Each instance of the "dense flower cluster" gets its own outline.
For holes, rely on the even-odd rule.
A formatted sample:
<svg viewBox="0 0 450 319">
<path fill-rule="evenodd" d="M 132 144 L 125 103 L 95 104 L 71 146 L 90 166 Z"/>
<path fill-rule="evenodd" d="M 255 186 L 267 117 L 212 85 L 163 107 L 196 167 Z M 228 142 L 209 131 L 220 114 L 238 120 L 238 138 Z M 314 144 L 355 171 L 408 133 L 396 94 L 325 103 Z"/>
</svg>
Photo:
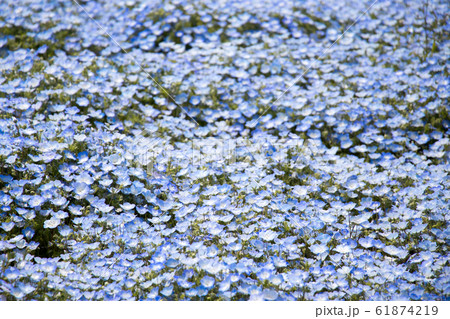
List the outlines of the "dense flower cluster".
<svg viewBox="0 0 450 319">
<path fill-rule="evenodd" d="M 450 198 L 450 154 L 448 2 L 436 0 L 427 1 L 379 0 L 354 25 L 350 26 L 374 1 L 180 0 L 160 1 L 132 0 L 78 1 L 86 13 L 72 0 L 3 0 L 0 5 L 0 295 L 3 300 L 391 300 L 438 300 L 450 297 L 449 232 Z M 168 90 L 159 88 L 148 74 Z"/>
</svg>

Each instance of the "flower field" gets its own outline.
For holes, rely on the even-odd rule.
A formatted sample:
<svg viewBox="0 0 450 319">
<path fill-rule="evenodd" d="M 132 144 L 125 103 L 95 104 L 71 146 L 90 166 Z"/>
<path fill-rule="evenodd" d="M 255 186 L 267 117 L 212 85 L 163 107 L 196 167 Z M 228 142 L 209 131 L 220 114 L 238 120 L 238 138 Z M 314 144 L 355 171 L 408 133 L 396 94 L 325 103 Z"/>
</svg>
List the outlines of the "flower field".
<svg viewBox="0 0 450 319">
<path fill-rule="evenodd" d="M 329 1 L 209 0 L 1 0 L 0 5 L 0 300 L 450 300 L 449 226 L 450 210 L 449 4 L 442 0 L 333 0 Z"/>
</svg>

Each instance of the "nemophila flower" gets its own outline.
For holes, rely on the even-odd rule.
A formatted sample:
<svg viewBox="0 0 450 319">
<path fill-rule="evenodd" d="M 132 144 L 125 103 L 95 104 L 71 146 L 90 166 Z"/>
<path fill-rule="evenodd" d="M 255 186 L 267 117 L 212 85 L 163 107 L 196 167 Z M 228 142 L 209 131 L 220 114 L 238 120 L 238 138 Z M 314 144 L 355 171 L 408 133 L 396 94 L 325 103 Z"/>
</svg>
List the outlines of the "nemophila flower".
<svg viewBox="0 0 450 319">
<path fill-rule="evenodd" d="M 428 225 L 427 224 L 423 224 L 420 222 L 419 224 L 414 226 L 408 231 L 406 231 L 412 234 L 420 233 L 425 229 L 426 229 Z"/>
<path fill-rule="evenodd" d="M 29 227 L 28 227 L 24 229 L 23 229 L 22 233 L 27 239 L 31 239 L 34 236 L 35 232 L 33 228 Z"/>
<path fill-rule="evenodd" d="M 216 223 L 213 223 L 209 224 L 207 229 L 209 234 L 210 234 L 214 236 L 218 235 L 223 231 L 224 227 L 224 226 L 221 225 Z"/>
<path fill-rule="evenodd" d="M 133 210 L 136 206 L 137 205 L 133 204 L 125 202 L 126 203 L 120 204 L 120 207 L 126 211 Z"/>
<path fill-rule="evenodd" d="M 267 280 L 269 279 L 272 273 L 272 272 L 267 269 L 263 269 L 261 270 L 257 273 L 258 279 L 263 280 L 261 281 Z"/>
<path fill-rule="evenodd" d="M 63 205 L 67 204 L 67 199 L 63 197 L 57 197 L 59 198 L 52 199 L 51 202 L 53 205 L 58 206 L 65 206 Z"/>
<path fill-rule="evenodd" d="M 84 151 L 85 152 L 81 152 L 77 155 L 78 161 L 78 163 L 81 164 L 86 163 L 84 162 L 88 161 L 89 157 L 88 153 Z M 76 139 L 78 142 L 85 140 L 81 138 L 81 135 L 78 135 Z M 80 182 L 83 182 L 82 178 L 84 177 L 80 176 Z M 90 179 L 87 180 L 90 181 Z"/>
<path fill-rule="evenodd" d="M 352 191 L 357 189 L 359 186 L 358 180 L 357 176 L 352 176 L 348 178 L 345 185 L 346 187 L 347 188 Z"/>
<path fill-rule="evenodd" d="M 57 267 L 54 263 L 50 262 L 46 262 L 46 263 L 41 264 L 40 268 L 45 272 L 48 273 L 53 273 L 55 272 Z"/>
<path fill-rule="evenodd" d="M 104 199 L 99 199 L 101 200 L 94 200 L 94 202 L 92 204 L 93 207 L 97 209 L 103 213 L 107 213 L 111 212 L 114 208 L 115 207 L 106 204 Z"/>
<path fill-rule="evenodd" d="M 131 288 L 137 283 L 135 281 L 131 279 L 127 279 L 126 281 L 125 279 L 125 284 L 126 288 L 130 289 Z"/>
<path fill-rule="evenodd" d="M 319 215 L 320 220 L 325 223 L 335 223 L 337 221 L 337 217 L 332 214 L 323 214 Z"/>
<path fill-rule="evenodd" d="M 100 184 L 105 187 L 109 187 L 113 182 L 113 180 L 111 179 L 103 179 L 99 181 L 99 185 Z"/>
<path fill-rule="evenodd" d="M 309 247 L 311 251 L 312 252 L 317 255 L 328 252 L 328 246 L 325 244 L 314 244 Z"/>
<path fill-rule="evenodd" d="M 369 237 L 367 237 L 359 239 L 359 244 L 365 248 L 368 248 L 373 247 L 373 239 Z"/>
<path fill-rule="evenodd" d="M 355 242 L 352 240 L 347 240 L 343 242 L 343 243 L 336 246 L 335 249 L 337 251 L 340 253 L 344 254 L 352 252 L 352 251 L 356 246 L 356 242 Z"/>
<path fill-rule="evenodd" d="M 277 299 L 278 297 L 278 292 L 272 289 L 264 289 L 262 293 L 263 295 L 264 300 L 273 301 Z"/>
<path fill-rule="evenodd" d="M 242 249 L 242 244 L 235 242 L 233 242 L 229 244 L 227 248 L 228 248 L 228 250 L 234 251 L 238 251 Z"/>
<path fill-rule="evenodd" d="M 187 192 L 180 192 L 178 197 L 181 203 L 182 203 L 185 205 L 198 202 L 199 196 L 190 194 Z"/>
<path fill-rule="evenodd" d="M 259 233 L 259 238 L 260 238 L 265 241 L 271 241 L 278 237 L 278 234 L 275 232 L 271 230 L 264 230 Z"/>
<path fill-rule="evenodd" d="M 44 228 L 48 228 L 52 229 L 57 227 L 60 223 L 60 219 L 55 217 L 53 217 L 50 219 L 45 221 L 44 224 Z"/>
<path fill-rule="evenodd" d="M 395 256 L 400 258 L 404 258 L 408 254 L 407 250 L 396 247 L 392 245 L 388 245 L 383 248 L 383 251 L 390 255 Z"/>
<path fill-rule="evenodd" d="M 36 290 L 36 288 L 29 284 L 21 284 L 19 288 L 20 288 L 21 292 L 25 295 L 26 295 L 30 294 Z"/>
<path fill-rule="evenodd" d="M 173 290 L 173 286 L 169 286 L 164 288 L 160 291 L 160 294 L 164 295 L 166 297 L 170 297 L 168 296 L 172 295 Z"/>
<path fill-rule="evenodd" d="M 206 276 L 202 278 L 200 282 L 201 282 L 202 286 L 208 289 L 213 287 L 215 283 L 215 279 L 214 278 L 209 276 Z"/>
<path fill-rule="evenodd" d="M 87 172 L 83 172 L 77 179 L 78 182 L 80 183 L 84 183 L 88 185 L 89 185 L 93 184 L 94 180 L 93 179 Z"/>
<path fill-rule="evenodd" d="M 60 211 L 62 210 L 58 211 L 54 213 L 51 214 L 56 218 L 61 219 L 67 218 L 68 217 L 68 213 L 64 211 Z"/>
<path fill-rule="evenodd" d="M 58 228 L 60 234 L 64 237 L 66 237 L 73 232 L 71 228 L 69 226 L 65 225 L 63 226 Z"/>
<path fill-rule="evenodd" d="M 42 197 L 37 195 L 33 196 L 28 200 L 29 207 L 30 206 L 32 208 L 40 207 L 45 201 L 46 200 Z"/>
<path fill-rule="evenodd" d="M 26 243 L 25 239 L 22 239 L 18 240 L 15 244 L 18 249 L 22 249 L 26 247 L 27 245 L 27 241 Z"/>
<path fill-rule="evenodd" d="M 14 222 L 3 222 L 1 227 L 2 227 L 4 231 L 8 232 L 12 230 L 14 228 L 15 224 Z"/>
<path fill-rule="evenodd" d="M 86 183 L 82 182 L 75 182 L 73 185 L 73 191 L 75 194 L 77 198 L 82 199 L 86 197 L 89 193 L 90 189 L 88 185 Z"/>
<path fill-rule="evenodd" d="M 78 205 L 72 205 L 68 207 L 69 210 L 71 214 L 76 215 L 82 215 L 82 209 L 84 208 Z"/>
</svg>

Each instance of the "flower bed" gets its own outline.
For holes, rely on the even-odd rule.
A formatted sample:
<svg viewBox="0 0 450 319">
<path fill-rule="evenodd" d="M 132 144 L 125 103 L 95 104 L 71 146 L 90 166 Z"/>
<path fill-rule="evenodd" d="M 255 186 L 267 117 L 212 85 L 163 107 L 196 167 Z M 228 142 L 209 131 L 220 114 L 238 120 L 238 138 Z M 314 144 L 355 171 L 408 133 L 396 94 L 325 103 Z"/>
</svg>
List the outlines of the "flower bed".
<svg viewBox="0 0 450 319">
<path fill-rule="evenodd" d="M 443 300 L 449 297 L 450 130 L 448 53 L 448 3 L 441 1 L 378 1 L 364 14 L 373 1 L 305 1 L 294 4 L 290 1 L 132 1 L 27 1 L 5 0 L 0 5 L 0 297 L 5 300 Z"/>
</svg>

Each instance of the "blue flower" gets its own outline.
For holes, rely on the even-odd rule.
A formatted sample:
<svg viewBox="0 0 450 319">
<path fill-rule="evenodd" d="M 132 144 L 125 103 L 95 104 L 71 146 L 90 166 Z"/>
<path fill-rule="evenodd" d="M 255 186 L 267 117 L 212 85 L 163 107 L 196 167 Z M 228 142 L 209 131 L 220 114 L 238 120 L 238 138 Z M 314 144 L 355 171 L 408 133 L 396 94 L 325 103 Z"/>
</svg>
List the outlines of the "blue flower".
<svg viewBox="0 0 450 319">
<path fill-rule="evenodd" d="M 160 293 L 165 296 L 168 297 L 171 295 L 172 295 L 173 290 L 173 286 L 171 284 L 170 286 L 163 288 Z"/>
<path fill-rule="evenodd" d="M 44 224 L 44 228 L 48 228 L 52 229 L 58 227 L 60 223 L 60 219 L 55 217 L 53 217 L 50 219 L 45 221 Z"/>
<path fill-rule="evenodd" d="M 36 195 L 34 196 L 33 196 L 29 199 L 28 204 L 33 208 L 40 207 L 45 201 L 45 199 L 43 197 Z"/>
<path fill-rule="evenodd" d="M 213 287 L 215 283 L 215 279 L 214 278 L 209 276 L 206 276 L 202 278 L 201 281 L 202 286 L 208 289 Z"/>
<path fill-rule="evenodd" d="M 14 228 L 15 224 L 14 222 L 3 222 L 1 227 L 7 232 L 11 231 Z"/>
<path fill-rule="evenodd" d="M 310 250 L 315 254 L 320 254 L 328 252 L 329 249 L 328 249 L 327 245 L 323 244 L 315 244 L 310 246 Z"/>
</svg>

